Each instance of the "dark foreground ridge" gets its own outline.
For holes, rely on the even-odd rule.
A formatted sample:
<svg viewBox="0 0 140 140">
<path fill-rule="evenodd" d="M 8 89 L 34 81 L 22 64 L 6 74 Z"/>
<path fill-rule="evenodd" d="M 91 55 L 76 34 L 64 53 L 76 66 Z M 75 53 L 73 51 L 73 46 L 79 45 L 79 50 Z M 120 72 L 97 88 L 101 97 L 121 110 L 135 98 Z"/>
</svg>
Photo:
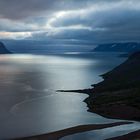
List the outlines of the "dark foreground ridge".
<svg viewBox="0 0 140 140">
<path fill-rule="evenodd" d="M 102 76 L 104 80 L 101 82 L 97 84 L 91 85 L 94 87 L 90 89 L 78 90 L 61 90 L 58 92 L 75 92 L 88 94 L 89 96 L 85 101 L 87 104 L 90 112 L 93 112 L 101 115 L 105 117 L 112 118 L 120 119 L 135 120 L 140 121 L 140 52 L 133 53 L 126 61 L 117 67 L 110 71 L 100 76 Z"/>
<path fill-rule="evenodd" d="M 140 43 L 134 42 L 127 42 L 123 43 L 116 43 L 102 44 L 99 45 L 91 51 L 96 52 L 130 52 L 128 53 L 132 52 L 131 53 L 138 51 L 140 51 Z"/>
<path fill-rule="evenodd" d="M 104 80 L 98 84 L 92 85 L 94 87 L 91 89 L 77 90 L 69 91 L 72 92 L 87 93 L 89 96 L 85 101 L 87 104 L 90 112 L 93 112 L 109 118 L 123 119 L 130 120 L 135 120 L 140 121 L 140 52 L 137 52 L 133 54 L 126 61 L 117 67 L 110 71 L 102 75 L 100 76 L 102 76 Z M 137 131 L 128 134 L 126 135 L 113 138 L 107 140 L 136 140 L 140 139 L 140 130 Z M 64 92 L 69 92 L 67 91 L 61 91 Z"/>
<path fill-rule="evenodd" d="M 0 43 L 0 54 L 11 54 L 11 53 L 5 46 L 1 41 Z"/>
<path fill-rule="evenodd" d="M 130 56 L 127 61 L 107 73 L 102 75 L 104 81 L 101 82 L 95 85 L 94 86 L 93 84 L 94 88 L 90 90 L 89 97 L 84 101 L 88 104 L 89 110 L 89 111 L 98 113 L 99 114 L 106 117 L 113 118 L 125 119 L 134 120 L 140 120 L 140 52 L 137 52 Z"/>
</svg>

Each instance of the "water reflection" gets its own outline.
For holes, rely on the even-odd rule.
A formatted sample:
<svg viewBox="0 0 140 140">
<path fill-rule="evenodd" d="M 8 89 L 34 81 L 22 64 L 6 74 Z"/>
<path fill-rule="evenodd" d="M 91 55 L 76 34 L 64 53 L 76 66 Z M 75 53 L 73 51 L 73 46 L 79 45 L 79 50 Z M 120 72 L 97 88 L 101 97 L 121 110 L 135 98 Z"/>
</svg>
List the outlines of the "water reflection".
<svg viewBox="0 0 140 140">
<path fill-rule="evenodd" d="M 125 135 L 132 132 L 136 131 L 140 129 L 140 124 L 139 122 L 135 122 L 135 123 L 127 125 L 116 126 L 116 127 L 107 128 L 99 130 L 90 131 L 77 134 L 71 135 L 72 136 L 67 136 L 61 139 L 62 140 L 94 140 L 92 139 L 97 140 L 103 140 L 119 136 Z"/>
<path fill-rule="evenodd" d="M 119 58 L 113 57 L 114 62 L 109 64 L 109 58 L 105 56 L 102 62 L 98 57 L 96 58 L 91 55 L 89 59 L 81 58 L 81 53 L 80 56 L 73 57 L 71 56 L 57 55 L 53 56 L 51 55 L 45 56 L 23 55 L 6 55 L 0 57 L 0 122 L 0 139 L 12 138 L 22 136 L 26 136 L 40 134 L 52 131 L 54 131 L 82 124 L 95 123 L 105 123 L 112 121 L 104 118 L 95 114 L 90 113 L 86 112 L 87 108 L 85 103 L 81 102 L 87 97 L 84 95 L 73 93 L 56 93 L 55 90 L 60 89 L 68 89 L 87 88 L 91 83 L 95 83 L 101 80 L 98 75 L 112 68 L 123 61 Z"/>
</svg>

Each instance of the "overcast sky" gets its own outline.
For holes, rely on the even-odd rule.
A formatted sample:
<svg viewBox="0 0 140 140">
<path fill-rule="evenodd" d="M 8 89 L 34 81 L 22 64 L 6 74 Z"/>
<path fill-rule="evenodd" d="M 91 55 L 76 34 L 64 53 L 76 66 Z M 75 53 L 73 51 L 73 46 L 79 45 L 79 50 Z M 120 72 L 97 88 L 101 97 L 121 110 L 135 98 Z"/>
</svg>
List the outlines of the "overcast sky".
<svg viewBox="0 0 140 140">
<path fill-rule="evenodd" d="M 88 44 L 91 43 L 96 44 L 106 42 L 134 41 L 140 41 L 140 0 L 0 0 L 0 39 L 33 40 L 58 40 L 61 42 L 68 40 L 68 42 L 84 42 Z"/>
</svg>

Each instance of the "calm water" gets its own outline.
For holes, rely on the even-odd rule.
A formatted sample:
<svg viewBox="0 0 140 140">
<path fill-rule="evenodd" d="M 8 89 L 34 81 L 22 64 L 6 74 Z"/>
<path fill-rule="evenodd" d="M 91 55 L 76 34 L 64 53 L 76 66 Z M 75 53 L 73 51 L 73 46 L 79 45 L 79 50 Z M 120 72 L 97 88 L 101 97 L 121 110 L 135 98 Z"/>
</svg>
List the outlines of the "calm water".
<svg viewBox="0 0 140 140">
<path fill-rule="evenodd" d="M 62 89 L 71 89 L 88 88 L 91 84 L 96 83 L 102 80 L 98 75 L 108 71 L 124 61 L 126 59 L 117 57 L 119 54 L 112 54 L 108 55 L 107 53 L 103 54 L 102 53 L 96 54 L 86 54 L 67 54 L 39 56 L 31 55 L 10 55 L 0 56 L 0 139 L 6 139 L 18 137 L 36 135 L 63 129 L 66 128 L 84 124 L 99 123 L 106 123 L 111 122 L 116 120 L 106 119 L 96 114 L 87 112 L 86 104 L 82 101 L 88 96 L 83 94 L 73 93 L 56 93 L 55 90 Z"/>
</svg>

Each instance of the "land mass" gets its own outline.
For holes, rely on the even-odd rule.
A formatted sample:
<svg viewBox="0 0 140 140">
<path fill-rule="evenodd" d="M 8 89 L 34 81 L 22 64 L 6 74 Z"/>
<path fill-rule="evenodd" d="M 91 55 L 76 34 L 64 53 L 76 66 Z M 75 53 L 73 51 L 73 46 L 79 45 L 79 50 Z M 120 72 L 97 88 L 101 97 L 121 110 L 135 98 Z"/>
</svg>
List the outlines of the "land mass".
<svg viewBox="0 0 140 140">
<path fill-rule="evenodd" d="M 95 87 L 91 89 L 89 91 L 89 97 L 84 101 L 88 104 L 89 110 L 90 111 L 95 112 L 99 114 L 107 117 L 134 120 L 140 120 L 140 52 L 137 52 L 130 56 L 127 61 L 126 61 L 114 69 L 102 75 L 100 76 L 102 76 L 104 80 L 97 84 L 91 86 Z"/>
<path fill-rule="evenodd" d="M 14 140 L 57 140 L 63 137 L 74 134 L 87 131 L 93 130 L 97 130 L 110 127 L 118 126 L 132 123 L 130 122 L 117 122 L 115 123 L 108 124 L 104 124 L 88 125 L 83 125 L 70 128 L 54 132 L 47 134 L 35 136 L 28 137 L 22 138 L 18 138 Z"/>
<path fill-rule="evenodd" d="M 11 53 L 5 46 L 1 41 L 0 43 L 0 54 L 11 54 Z"/>
<path fill-rule="evenodd" d="M 94 88 L 79 90 L 60 90 L 60 92 L 76 92 L 88 94 L 89 96 L 85 101 L 87 104 L 90 112 L 93 112 L 109 118 L 123 119 L 132 120 L 136 120 L 140 121 L 140 52 L 135 52 L 137 53 L 132 54 L 126 61 L 112 70 L 102 75 L 101 75 L 104 80 L 101 82 L 97 84 L 92 85 L 93 87 Z"/>
<path fill-rule="evenodd" d="M 91 51 L 95 52 L 127 52 L 132 53 L 138 51 L 140 51 L 140 43 L 134 42 L 128 42 L 126 43 L 117 43 L 103 44 L 98 45 L 98 46 Z"/>
<path fill-rule="evenodd" d="M 89 96 L 85 101 L 89 107 L 89 111 L 96 113 L 108 118 L 113 118 L 131 120 L 135 120 L 140 121 L 140 52 L 137 52 L 132 55 L 123 63 L 117 67 L 110 71 L 100 76 L 102 76 L 104 80 L 101 82 L 97 84 L 91 85 L 94 87 L 93 88 L 81 90 L 72 90 L 68 91 L 60 90 L 60 92 L 76 92 L 88 94 Z M 80 126 L 75 127 L 55 132 L 43 135 L 19 139 L 20 140 L 30 140 L 34 139 L 39 140 L 56 140 L 68 135 L 91 130 L 95 130 L 118 125 L 123 125 L 124 123 L 125 122 L 120 122 L 120 124 L 115 123 L 115 124 L 90 125 Z M 135 140 L 140 138 L 140 130 L 126 135 L 114 138 L 109 139 L 111 140 Z M 127 120 L 125 123 L 129 123 Z"/>
<path fill-rule="evenodd" d="M 93 112 L 108 118 L 124 119 L 129 120 L 135 120 L 140 121 L 140 52 L 136 52 L 130 56 L 129 57 L 126 61 L 112 70 L 100 76 L 102 76 L 104 80 L 101 82 L 97 84 L 91 85 L 94 87 L 93 88 L 81 90 L 72 90 L 69 92 L 76 92 L 88 94 L 89 96 L 85 101 L 87 104 L 90 112 Z M 109 139 L 110 140 L 133 140 L 140 139 L 140 130 L 137 131 L 123 136 Z M 61 90 L 61 92 L 67 92 L 62 90 Z"/>
</svg>

